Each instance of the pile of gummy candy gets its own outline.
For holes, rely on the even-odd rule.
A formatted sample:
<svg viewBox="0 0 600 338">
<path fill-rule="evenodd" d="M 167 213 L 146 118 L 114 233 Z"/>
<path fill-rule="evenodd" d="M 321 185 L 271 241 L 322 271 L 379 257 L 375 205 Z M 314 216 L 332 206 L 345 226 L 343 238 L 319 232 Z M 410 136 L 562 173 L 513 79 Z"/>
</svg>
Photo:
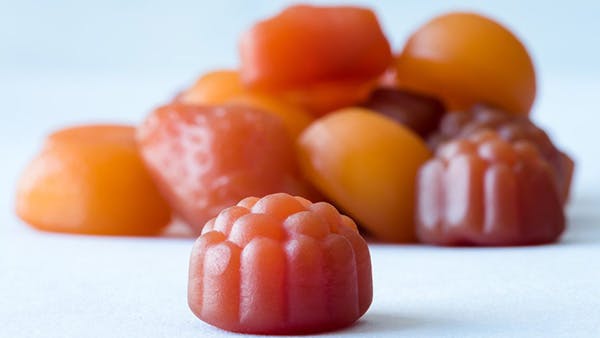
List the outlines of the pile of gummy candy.
<svg viewBox="0 0 600 338">
<path fill-rule="evenodd" d="M 16 206 L 18 216 L 33 227 L 47 231 L 103 235 L 149 236 L 163 233 L 175 216 L 182 220 L 197 239 L 190 262 L 189 305 L 200 319 L 227 330 L 256 333 L 308 333 L 348 326 L 365 313 L 372 301 L 371 264 L 367 245 L 361 234 L 375 241 L 443 245 L 493 246 L 542 244 L 556 241 L 566 227 L 564 211 L 575 165 L 528 116 L 536 95 L 536 76 L 530 55 L 518 38 L 501 24 L 478 14 L 456 12 L 438 16 L 417 29 L 398 53 L 393 53 L 374 12 L 366 8 L 295 5 L 243 32 L 239 44 L 240 66 L 234 70 L 217 70 L 205 74 L 170 102 L 153 110 L 141 125 L 81 125 L 51 133 L 40 152 L 25 170 L 17 186 Z"/>
</svg>

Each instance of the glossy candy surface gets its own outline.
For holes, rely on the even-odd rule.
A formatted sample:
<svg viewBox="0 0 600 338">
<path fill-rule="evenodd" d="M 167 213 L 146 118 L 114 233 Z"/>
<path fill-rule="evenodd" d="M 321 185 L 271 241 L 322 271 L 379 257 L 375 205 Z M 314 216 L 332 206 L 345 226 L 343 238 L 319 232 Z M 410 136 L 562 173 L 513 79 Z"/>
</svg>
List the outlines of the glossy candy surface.
<svg viewBox="0 0 600 338">
<path fill-rule="evenodd" d="M 165 195 L 176 212 L 199 233 L 203 225 L 225 207 L 232 205 L 242 198 L 250 195 L 263 196 L 270 193 L 287 192 L 299 195 L 307 195 L 307 188 L 299 178 L 293 143 L 281 120 L 267 113 L 246 107 L 230 106 L 194 106 L 174 103 L 155 110 L 138 130 L 138 137 L 144 159 Z"/>
<path fill-rule="evenodd" d="M 516 115 L 528 115 L 536 95 L 536 79 L 532 61 L 524 45 L 509 30 L 493 20 L 477 14 L 455 12 L 436 17 L 418 29 L 408 40 L 402 52 L 396 60 L 398 83 L 400 87 L 442 98 L 451 110 L 465 110 L 478 103 L 484 103 L 499 107 Z"/>
<path fill-rule="evenodd" d="M 63 129 L 50 135 L 46 141 L 42 150 L 29 164 L 22 174 L 17 186 L 16 203 L 17 215 L 32 226 L 41 230 L 49 231 L 104 235 L 157 235 L 170 221 L 171 212 L 167 203 L 159 193 L 141 159 L 135 141 L 135 129 L 129 126 L 113 125 L 89 125 Z"/>
<path fill-rule="evenodd" d="M 342 215 L 330 204 L 322 202 L 314 204 L 307 200 L 281 193 L 266 196 L 260 199 L 254 197 L 246 198 L 234 206 L 221 211 L 218 216 L 207 223 L 192 250 L 189 273 L 188 303 L 195 315 L 207 323 L 229 331 L 260 334 L 300 334 L 313 333 L 336 329 L 350 325 L 366 312 L 372 301 L 372 282 L 370 257 L 367 245 L 351 219 Z"/>
<path fill-rule="evenodd" d="M 240 45 L 241 72 L 242 80 L 249 88 L 284 97 L 291 102 L 299 104 L 319 114 L 357 102 L 365 98 L 377 79 L 392 62 L 390 47 L 373 12 L 368 9 L 356 7 L 321 7 L 305 5 L 295 5 L 287 8 L 277 15 L 256 24 L 243 34 Z"/>
<path fill-rule="evenodd" d="M 503 140 L 495 132 L 485 131 L 473 135 L 468 139 L 457 140 L 447 143 L 438 149 L 435 158 L 427 162 L 419 171 L 417 190 L 417 233 L 420 240 L 426 243 L 441 245 L 478 245 L 485 246 L 541 244 L 556 241 L 565 228 L 565 218 L 559 193 L 556 186 L 551 168 L 541 156 L 534 145 L 527 141 L 519 141 L 513 144 Z"/>
<path fill-rule="evenodd" d="M 457 138 L 464 138 L 486 129 L 496 131 L 500 137 L 509 142 L 528 141 L 538 149 L 542 156 L 551 166 L 554 172 L 561 196 L 564 202 L 568 199 L 574 168 L 574 162 L 569 156 L 557 148 L 545 132 L 526 117 L 520 116 L 515 116 L 494 108 L 479 105 L 466 112 L 455 112 L 447 114 L 441 121 L 439 131 L 430 137 L 429 144 L 435 149 L 445 142 Z"/>
<path fill-rule="evenodd" d="M 392 88 L 379 88 L 372 93 L 367 101 L 361 105 L 365 107 L 378 112 L 393 119 L 409 128 L 422 137 L 425 137 L 437 129 L 440 120 L 445 112 L 445 108 L 441 101 L 434 98 Z"/>
<path fill-rule="evenodd" d="M 372 235 L 383 241 L 410 242 L 415 240 L 414 219 L 415 182 L 417 169 L 432 155 L 423 140 L 407 128 L 380 114 L 363 108 L 348 108 L 330 114 L 317 120 L 304 131 L 299 140 L 298 148 L 301 168 L 306 177 L 326 196 L 351 216 Z"/>
</svg>

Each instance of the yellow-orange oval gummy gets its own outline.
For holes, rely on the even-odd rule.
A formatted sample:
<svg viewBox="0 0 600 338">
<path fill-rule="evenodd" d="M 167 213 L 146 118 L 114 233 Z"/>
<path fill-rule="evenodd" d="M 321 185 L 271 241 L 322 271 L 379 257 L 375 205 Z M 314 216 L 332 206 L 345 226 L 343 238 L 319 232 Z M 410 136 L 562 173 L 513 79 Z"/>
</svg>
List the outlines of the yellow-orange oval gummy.
<svg viewBox="0 0 600 338">
<path fill-rule="evenodd" d="M 415 240 L 414 212 L 416 175 L 419 168 L 431 155 L 425 143 L 413 132 L 392 120 L 370 110 L 359 108 L 348 108 L 333 113 L 317 120 L 304 131 L 298 142 L 299 160 L 303 173 L 324 194 L 344 210 L 377 238 L 385 241 L 402 242 L 410 242 Z"/>
<path fill-rule="evenodd" d="M 447 106 L 453 110 L 464 110 L 479 102 L 499 107 L 517 115 L 528 115 L 536 95 L 536 81 L 533 63 L 525 47 L 513 33 L 503 26 L 491 19 L 477 14 L 456 12 L 436 17 L 418 29 L 408 40 L 396 63 L 398 85 L 403 88 L 436 96 L 444 100 Z"/>
</svg>

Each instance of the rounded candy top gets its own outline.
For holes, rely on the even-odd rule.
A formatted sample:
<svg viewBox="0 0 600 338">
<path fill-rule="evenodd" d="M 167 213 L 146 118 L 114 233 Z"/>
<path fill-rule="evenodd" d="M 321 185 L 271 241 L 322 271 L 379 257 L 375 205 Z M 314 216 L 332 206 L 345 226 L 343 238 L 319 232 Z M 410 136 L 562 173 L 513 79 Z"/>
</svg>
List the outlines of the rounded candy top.
<svg viewBox="0 0 600 338">
<path fill-rule="evenodd" d="M 574 162 L 570 157 L 555 146 L 546 132 L 537 126 L 528 117 L 511 115 L 499 109 L 482 105 L 478 105 L 465 112 L 454 112 L 446 114 L 441 120 L 439 131 L 429 137 L 429 144 L 433 149 L 437 148 L 445 142 L 458 138 L 464 138 L 485 130 L 495 131 L 501 138 L 509 142 L 527 141 L 536 147 L 543 157 L 551 166 L 554 172 L 555 176 L 563 202 L 567 201 L 574 169 Z"/>
<path fill-rule="evenodd" d="M 283 193 L 277 193 L 260 198 L 250 197 L 242 200 L 237 205 L 224 210 L 206 224 L 192 251 L 188 300 L 191 309 L 199 318 L 217 327 L 236 332 L 272 334 L 294 334 L 325 331 L 349 325 L 365 313 L 372 301 L 372 283 L 370 257 L 366 243 L 357 230 L 355 223 L 348 217 L 340 214 L 333 206 L 325 202 L 313 203 L 301 197 L 296 197 Z"/>
<path fill-rule="evenodd" d="M 502 139 L 497 133 L 490 131 L 482 131 L 467 138 L 449 142 L 438 148 L 435 158 L 427 162 L 419 171 L 417 186 L 417 232 L 419 239 L 426 243 L 442 245 L 513 245 L 540 244 L 555 241 L 565 228 L 565 219 L 560 198 L 551 168 L 533 144 L 527 141 L 521 141 L 510 143 Z"/>
<path fill-rule="evenodd" d="M 473 13 L 453 12 L 436 17 L 419 28 L 408 40 L 402 52 L 396 60 L 398 85 L 402 88 L 409 89 L 442 98 L 449 108 L 463 110 L 474 104 L 483 103 L 498 106 L 516 115 L 527 115 L 530 111 L 536 95 L 536 79 L 533 63 L 525 47 L 517 37 L 508 29 L 492 19 Z"/>
</svg>

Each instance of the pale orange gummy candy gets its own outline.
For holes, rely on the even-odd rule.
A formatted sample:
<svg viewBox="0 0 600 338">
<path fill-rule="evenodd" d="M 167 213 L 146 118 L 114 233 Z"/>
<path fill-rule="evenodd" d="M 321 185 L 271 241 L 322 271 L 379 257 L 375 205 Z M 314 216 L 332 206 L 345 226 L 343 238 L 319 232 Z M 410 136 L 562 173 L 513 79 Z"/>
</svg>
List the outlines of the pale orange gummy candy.
<svg viewBox="0 0 600 338">
<path fill-rule="evenodd" d="M 91 125 L 64 129 L 49 135 L 40 154 L 36 156 L 24 171 L 18 184 L 16 198 L 16 211 L 19 217 L 34 227 L 42 230 L 51 231 L 106 235 L 151 235 L 159 233 L 170 221 L 170 208 L 158 191 L 139 155 L 134 136 L 136 130 L 131 126 L 110 125 Z"/>
</svg>

